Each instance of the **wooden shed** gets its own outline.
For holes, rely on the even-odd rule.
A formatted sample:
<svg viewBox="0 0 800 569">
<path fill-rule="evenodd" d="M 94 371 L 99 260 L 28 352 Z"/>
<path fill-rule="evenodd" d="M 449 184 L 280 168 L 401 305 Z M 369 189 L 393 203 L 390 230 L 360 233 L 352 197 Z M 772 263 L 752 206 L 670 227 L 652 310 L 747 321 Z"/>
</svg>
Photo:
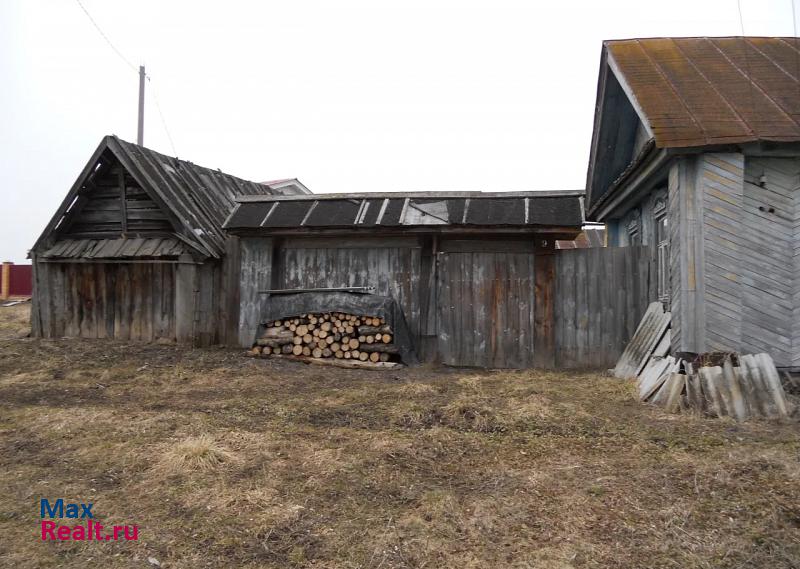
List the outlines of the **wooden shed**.
<svg viewBox="0 0 800 569">
<path fill-rule="evenodd" d="M 279 188 L 244 180 L 108 136 L 103 139 L 31 251 L 34 271 L 33 282 L 32 331 L 38 337 L 68 336 L 141 340 L 174 340 L 202 345 L 225 343 L 238 336 L 238 253 L 235 242 L 222 230 L 222 223 L 235 207 L 235 198 L 245 195 L 297 194 L 308 190 L 285 179 Z"/>
<path fill-rule="evenodd" d="M 657 249 L 658 296 L 672 312 L 671 342 L 673 352 L 735 351 L 745 353 L 769 352 L 779 367 L 800 369 L 800 76 L 798 72 L 800 45 L 796 38 L 733 37 L 729 38 L 658 38 L 604 42 L 602 51 L 592 147 L 587 182 L 587 219 L 608 224 L 608 244 L 619 247 L 646 245 Z"/>
<path fill-rule="evenodd" d="M 521 368 L 535 366 L 552 367 L 555 361 L 553 297 L 555 240 L 573 238 L 582 230 L 581 192 L 472 193 L 420 192 L 413 193 L 339 194 L 294 196 L 250 196 L 238 198 L 239 204 L 223 227 L 240 238 L 241 269 L 239 339 L 241 346 L 251 346 L 271 295 L 265 291 L 358 287 L 374 287 L 374 293 L 395 298 L 402 308 L 418 355 L 422 360 L 462 366 Z"/>
</svg>

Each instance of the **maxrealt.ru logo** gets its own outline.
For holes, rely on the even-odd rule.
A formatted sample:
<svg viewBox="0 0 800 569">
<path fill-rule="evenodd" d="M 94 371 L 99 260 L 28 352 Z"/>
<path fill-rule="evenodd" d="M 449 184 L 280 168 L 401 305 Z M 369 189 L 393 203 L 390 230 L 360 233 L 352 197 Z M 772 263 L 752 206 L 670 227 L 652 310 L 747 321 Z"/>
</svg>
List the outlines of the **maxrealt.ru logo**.
<svg viewBox="0 0 800 569">
<path fill-rule="evenodd" d="M 128 540 L 138 540 L 138 525 L 112 526 L 110 533 L 104 532 L 105 527 L 94 520 L 93 503 L 65 503 L 64 499 L 60 498 L 51 503 L 47 498 L 40 501 L 41 530 L 41 540 L 46 541 L 50 540 L 57 541 L 107 541 L 123 539 Z M 73 525 L 56 523 L 53 519 L 84 520 L 86 522 Z"/>
</svg>

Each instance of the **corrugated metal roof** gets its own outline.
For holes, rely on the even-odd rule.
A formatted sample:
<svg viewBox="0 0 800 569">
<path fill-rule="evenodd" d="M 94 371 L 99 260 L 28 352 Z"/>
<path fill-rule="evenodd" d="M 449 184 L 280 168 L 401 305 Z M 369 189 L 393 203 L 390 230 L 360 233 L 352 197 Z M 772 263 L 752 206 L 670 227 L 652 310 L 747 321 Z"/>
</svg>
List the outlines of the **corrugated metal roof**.
<svg viewBox="0 0 800 569">
<path fill-rule="evenodd" d="M 225 229 L 268 229 L 318 227 L 376 227 L 465 225 L 478 226 L 543 226 L 580 227 L 582 220 L 580 200 L 581 192 L 569 192 L 539 195 L 535 192 L 517 193 L 439 193 L 425 192 L 398 194 L 344 194 L 311 196 L 244 198 L 225 225 Z"/>
<path fill-rule="evenodd" d="M 45 258 L 74 258 L 97 259 L 147 258 L 178 257 L 192 248 L 177 237 L 165 237 L 167 238 L 72 239 L 61 240 L 40 255 Z"/>
<path fill-rule="evenodd" d="M 637 108 L 659 148 L 675 148 L 761 141 L 800 141 L 800 40 L 793 38 L 730 37 L 726 38 L 657 38 L 606 41 L 604 45 L 610 66 Z"/>
</svg>

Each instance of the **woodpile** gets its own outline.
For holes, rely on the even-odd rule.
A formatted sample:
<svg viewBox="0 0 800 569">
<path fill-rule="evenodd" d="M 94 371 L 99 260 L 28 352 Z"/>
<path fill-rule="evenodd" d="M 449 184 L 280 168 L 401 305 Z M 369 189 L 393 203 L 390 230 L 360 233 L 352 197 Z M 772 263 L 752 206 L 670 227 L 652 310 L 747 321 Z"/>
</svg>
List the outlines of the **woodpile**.
<svg viewBox="0 0 800 569">
<path fill-rule="evenodd" d="M 320 360 L 330 360 L 331 364 L 342 363 L 341 367 L 370 367 L 350 365 L 346 362 L 360 362 L 366 364 L 386 364 L 399 361 L 399 348 L 393 343 L 394 337 L 392 329 L 382 317 L 333 312 L 311 313 L 288 317 L 266 323 L 261 334 L 248 354 L 255 357 L 292 356 L 297 359 Z M 380 365 L 373 367 L 383 368 L 395 366 Z"/>
</svg>

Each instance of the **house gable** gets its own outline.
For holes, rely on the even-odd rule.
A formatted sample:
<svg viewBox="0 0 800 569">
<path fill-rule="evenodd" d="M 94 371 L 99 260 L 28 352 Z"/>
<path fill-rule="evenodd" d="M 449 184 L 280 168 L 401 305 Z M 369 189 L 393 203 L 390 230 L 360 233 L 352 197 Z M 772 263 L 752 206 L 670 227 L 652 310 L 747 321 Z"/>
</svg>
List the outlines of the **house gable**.
<svg viewBox="0 0 800 569">
<path fill-rule="evenodd" d="M 630 166 L 642 150 L 646 149 L 651 136 L 647 125 L 639 115 L 624 86 L 612 69 L 613 61 L 609 61 L 605 49 L 602 58 L 595 113 L 595 123 L 592 140 L 590 160 L 587 176 L 587 212 L 591 210 Z"/>
<path fill-rule="evenodd" d="M 228 237 L 222 228 L 223 222 L 235 207 L 237 197 L 244 195 L 284 195 L 303 192 L 301 188 L 292 187 L 275 189 L 185 161 L 121 140 L 115 136 L 105 136 L 33 248 L 36 253 L 51 249 L 56 240 L 111 240 L 173 238 L 186 245 L 193 253 L 202 258 L 223 258 Z"/>
<path fill-rule="evenodd" d="M 106 149 L 100 157 L 94 170 L 84 183 L 74 204 L 65 214 L 63 220 L 56 229 L 56 239 L 108 239 L 125 237 L 141 238 L 165 236 L 179 230 L 170 218 L 169 212 L 164 210 L 119 161 L 110 150 Z"/>
</svg>

